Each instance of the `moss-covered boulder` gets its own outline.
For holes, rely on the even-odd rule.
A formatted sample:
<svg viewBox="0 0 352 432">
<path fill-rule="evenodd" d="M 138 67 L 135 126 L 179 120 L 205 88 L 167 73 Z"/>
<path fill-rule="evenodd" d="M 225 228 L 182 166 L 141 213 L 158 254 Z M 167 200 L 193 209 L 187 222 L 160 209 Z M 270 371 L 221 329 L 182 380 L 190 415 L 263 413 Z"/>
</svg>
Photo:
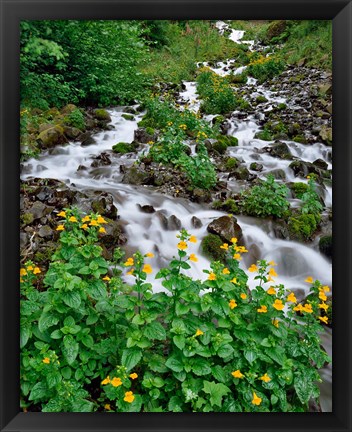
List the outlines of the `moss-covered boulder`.
<svg viewBox="0 0 352 432">
<path fill-rule="evenodd" d="M 315 231 L 318 225 L 319 219 L 316 215 L 310 214 L 301 214 L 303 215 L 291 216 L 288 221 L 288 227 L 291 239 L 299 241 L 306 241 L 310 239 L 312 235 Z"/>
<path fill-rule="evenodd" d="M 266 147 L 265 146 L 263 150 L 271 155 L 271 156 L 276 157 L 282 159 L 292 159 L 292 155 L 290 150 L 287 144 L 283 142 L 279 141 L 275 141 L 272 145 Z"/>
<path fill-rule="evenodd" d="M 106 122 L 110 122 L 111 121 L 111 117 L 109 113 L 104 109 L 95 109 L 93 113 L 94 117 L 98 120 Z"/>
<path fill-rule="evenodd" d="M 248 167 L 243 166 L 239 166 L 229 173 L 228 178 L 228 179 L 232 178 L 236 178 L 238 180 L 249 180 L 249 178 L 254 176 L 254 174 L 251 174 L 247 168 Z"/>
<path fill-rule="evenodd" d="M 263 103 L 268 102 L 268 100 L 265 96 L 261 95 L 257 96 L 255 100 L 257 104 L 258 103 L 259 105 L 259 103 Z"/>
<path fill-rule="evenodd" d="M 265 129 L 262 131 L 257 132 L 254 136 L 255 139 L 259 139 L 265 141 L 271 141 L 273 138 L 269 130 Z"/>
<path fill-rule="evenodd" d="M 133 152 L 136 150 L 136 144 L 122 142 L 115 144 L 112 148 L 113 152 L 116 153 L 120 154 L 124 154 L 128 153 Z"/>
<path fill-rule="evenodd" d="M 257 171 L 257 172 L 261 172 L 263 169 L 263 164 L 261 164 L 257 162 L 252 162 L 250 165 L 250 170 Z"/>
<path fill-rule="evenodd" d="M 154 173 L 152 172 L 146 171 L 137 166 L 133 166 L 127 169 L 122 180 L 122 183 L 130 184 L 135 185 L 149 185 L 153 184 L 154 180 Z"/>
<path fill-rule="evenodd" d="M 121 117 L 125 119 L 126 120 L 127 120 L 131 121 L 135 119 L 134 115 L 126 113 L 122 114 Z"/>
<path fill-rule="evenodd" d="M 321 129 L 319 133 L 319 137 L 321 138 L 324 143 L 330 146 L 332 145 L 332 128 L 330 128 L 324 125 Z"/>
<path fill-rule="evenodd" d="M 274 39 L 279 37 L 280 36 L 284 37 L 283 33 L 285 32 L 287 25 L 286 20 L 274 20 L 268 27 L 265 35 L 264 40 L 266 43 L 270 42 Z"/>
<path fill-rule="evenodd" d="M 239 213 L 239 209 L 237 204 L 235 200 L 231 198 L 226 199 L 228 200 L 223 201 L 219 200 L 213 201 L 212 205 L 212 209 L 225 211 L 232 214 L 237 214 Z"/>
<path fill-rule="evenodd" d="M 51 148 L 57 145 L 61 145 L 67 143 L 68 141 L 65 135 L 63 127 L 58 125 L 51 125 L 53 126 L 44 130 L 38 135 L 36 140 L 41 149 L 46 149 Z"/>
<path fill-rule="evenodd" d="M 60 113 L 66 115 L 70 114 L 74 111 L 78 109 L 76 105 L 72 104 L 66 104 L 60 111 Z"/>
<path fill-rule="evenodd" d="M 220 237 L 223 242 L 230 243 L 232 238 L 236 237 L 240 243 L 243 237 L 242 231 L 241 227 L 237 224 L 237 219 L 231 215 L 232 216 L 222 216 L 214 220 L 208 225 L 207 230 L 209 233 L 214 234 Z"/>
<path fill-rule="evenodd" d="M 232 157 L 230 157 L 226 160 L 225 165 L 226 170 L 230 171 L 238 167 L 239 163 L 237 159 Z"/>
<path fill-rule="evenodd" d="M 201 250 L 204 255 L 208 258 L 213 261 L 218 261 L 225 262 L 226 255 L 225 250 L 220 248 L 220 247 L 223 243 L 223 242 L 219 236 L 212 234 L 208 234 L 202 239 L 201 246 Z"/>
</svg>

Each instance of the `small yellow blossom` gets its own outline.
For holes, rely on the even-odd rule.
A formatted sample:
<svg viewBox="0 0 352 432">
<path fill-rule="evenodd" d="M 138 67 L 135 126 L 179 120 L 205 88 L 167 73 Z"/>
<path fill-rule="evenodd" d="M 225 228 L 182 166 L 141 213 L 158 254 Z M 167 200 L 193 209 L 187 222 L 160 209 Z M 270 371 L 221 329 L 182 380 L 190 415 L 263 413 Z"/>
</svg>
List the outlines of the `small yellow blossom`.
<svg viewBox="0 0 352 432">
<path fill-rule="evenodd" d="M 145 264 L 143 267 L 142 271 L 149 274 L 153 272 L 151 271 L 153 271 L 151 266 L 149 264 Z"/>
<path fill-rule="evenodd" d="M 134 271 L 134 269 L 132 269 L 125 274 L 127 275 L 133 275 Z"/>
<path fill-rule="evenodd" d="M 273 319 L 272 323 L 274 326 L 278 328 L 279 326 L 279 321 L 277 319 Z"/>
<path fill-rule="evenodd" d="M 232 309 L 238 306 L 238 305 L 234 299 L 231 299 L 229 303 L 230 310 L 231 309 Z"/>
<path fill-rule="evenodd" d="M 326 301 L 327 300 L 327 296 L 325 295 L 324 291 L 320 291 L 319 294 L 319 299 L 323 301 Z"/>
<path fill-rule="evenodd" d="M 297 298 L 296 298 L 294 293 L 292 292 L 288 295 L 287 300 L 288 301 L 295 303 L 297 302 Z"/>
<path fill-rule="evenodd" d="M 227 243 L 225 243 L 219 247 L 222 249 L 227 250 L 228 250 L 228 246 L 229 247 Z"/>
<path fill-rule="evenodd" d="M 100 224 L 107 224 L 107 222 L 103 217 L 99 215 L 97 219 L 97 222 Z"/>
<path fill-rule="evenodd" d="M 127 267 L 128 266 L 133 266 L 134 264 L 134 260 L 131 256 L 130 258 L 128 258 L 126 262 L 123 264 Z"/>
<path fill-rule="evenodd" d="M 153 258 L 154 256 L 154 254 L 150 252 L 146 253 L 145 256 L 149 258 Z"/>
<path fill-rule="evenodd" d="M 20 271 L 20 276 L 24 276 L 27 275 L 27 271 L 23 268 L 21 268 Z"/>
<path fill-rule="evenodd" d="M 65 229 L 64 225 L 57 225 L 59 226 L 55 229 L 58 231 L 63 231 Z"/>
<path fill-rule="evenodd" d="M 240 296 L 244 301 L 247 297 L 247 295 L 245 293 L 241 293 Z"/>
<path fill-rule="evenodd" d="M 101 383 L 102 385 L 106 385 L 110 383 L 111 381 L 109 375 L 108 377 L 104 379 Z"/>
<path fill-rule="evenodd" d="M 330 292 L 330 290 L 329 286 L 326 285 L 322 287 L 322 290 L 325 292 Z"/>
<path fill-rule="evenodd" d="M 104 227 L 100 227 L 99 229 L 99 233 L 106 233 L 106 231 Z"/>
<path fill-rule="evenodd" d="M 111 379 L 111 384 L 115 387 L 117 387 L 123 384 L 122 383 L 122 382 L 120 378 L 118 377 L 114 377 L 112 381 Z"/>
<path fill-rule="evenodd" d="M 103 280 L 110 281 L 111 280 L 109 276 L 105 276 L 105 277 L 101 279 Z"/>
<path fill-rule="evenodd" d="M 208 277 L 208 280 L 216 280 L 216 275 L 214 273 L 210 273 Z"/>
<path fill-rule="evenodd" d="M 280 299 L 276 299 L 274 303 L 273 302 L 273 306 L 276 310 L 280 310 L 279 311 L 284 309 L 284 305 Z"/>
<path fill-rule="evenodd" d="M 292 309 L 297 312 L 302 312 L 304 308 L 303 308 L 302 304 L 299 304 Z"/>
<path fill-rule="evenodd" d="M 129 375 L 130 378 L 134 380 L 134 379 L 138 378 L 138 374 L 137 373 L 133 373 Z"/>
<path fill-rule="evenodd" d="M 86 215 L 88 216 L 85 216 L 82 220 L 82 222 L 89 222 L 90 220 L 90 216 Z"/>
<path fill-rule="evenodd" d="M 129 403 L 132 403 L 134 401 L 135 397 L 136 396 L 134 396 L 132 391 L 127 391 L 129 392 L 125 392 L 124 402 L 125 401 Z"/>
<path fill-rule="evenodd" d="M 250 272 L 254 272 L 258 271 L 258 269 L 257 265 L 253 264 L 248 268 L 249 273 Z"/>
<path fill-rule="evenodd" d="M 110 404 L 105 404 L 104 406 L 104 410 L 105 409 L 109 411 L 111 410 L 111 408 Z"/>
<path fill-rule="evenodd" d="M 319 318 L 318 316 L 319 320 L 326 324 L 328 324 L 328 317 L 327 316 L 321 317 L 319 315 Z"/>
<path fill-rule="evenodd" d="M 71 216 L 69 219 L 70 222 L 78 222 L 75 216 Z"/>
<path fill-rule="evenodd" d="M 235 278 L 233 278 L 230 282 L 234 284 L 237 284 L 237 279 Z"/>
<path fill-rule="evenodd" d="M 266 383 L 271 381 L 271 379 L 267 374 L 266 372 L 262 377 L 258 378 L 261 380 L 265 382 L 266 382 Z"/>
<path fill-rule="evenodd" d="M 313 281 L 313 277 L 310 276 L 306 278 L 305 281 L 305 282 L 309 283 L 313 283 L 314 279 Z"/>
<path fill-rule="evenodd" d="M 260 405 L 261 404 L 262 400 L 261 398 L 257 396 L 255 392 L 253 392 L 253 395 L 252 404 L 256 405 Z"/>
<path fill-rule="evenodd" d="M 312 313 L 313 312 L 312 305 L 307 303 L 306 303 L 302 309 L 302 311 L 309 313 Z"/>
<path fill-rule="evenodd" d="M 222 271 L 222 273 L 226 275 L 230 274 L 230 271 L 226 268 L 225 267 Z"/>
<path fill-rule="evenodd" d="M 263 305 L 261 305 L 261 307 L 257 309 L 257 312 L 260 313 L 267 313 L 267 306 Z"/>
<path fill-rule="evenodd" d="M 324 303 L 320 303 L 319 306 L 319 308 L 325 310 L 323 311 L 327 311 L 329 307 L 326 303 L 322 302 Z"/>
<path fill-rule="evenodd" d="M 197 238 L 193 235 L 191 236 L 190 236 L 189 240 L 190 242 L 195 243 L 197 242 Z"/>
<path fill-rule="evenodd" d="M 58 213 L 57 216 L 61 217 L 66 218 L 66 212 L 64 211 L 62 211 Z"/>
<path fill-rule="evenodd" d="M 195 334 L 195 336 L 200 336 L 204 334 L 203 331 L 202 331 L 199 329 L 198 328 Z"/>
<path fill-rule="evenodd" d="M 278 275 L 274 269 L 272 268 L 271 267 L 268 274 L 273 277 L 279 276 Z"/>
<path fill-rule="evenodd" d="M 198 262 L 198 259 L 195 254 L 190 254 L 189 259 L 194 262 Z"/>
<path fill-rule="evenodd" d="M 45 357 L 42 361 L 43 363 L 48 364 L 50 363 L 50 359 L 47 357 Z"/>
<path fill-rule="evenodd" d="M 85 229 L 84 230 L 88 229 L 88 225 L 85 223 L 81 226 L 81 229 Z"/>
<path fill-rule="evenodd" d="M 230 241 L 232 241 L 230 242 L 234 244 L 237 243 L 238 239 L 236 237 L 233 237 L 233 239 L 232 237 Z"/>
<path fill-rule="evenodd" d="M 98 224 L 97 220 L 93 220 L 88 224 L 91 226 L 99 226 L 99 222 Z"/>
<path fill-rule="evenodd" d="M 242 258 L 240 254 L 239 253 L 235 253 L 233 256 L 233 258 L 237 260 L 241 260 Z"/>
<path fill-rule="evenodd" d="M 240 370 L 235 370 L 237 371 L 234 371 L 231 373 L 234 378 L 243 378 L 244 376 L 245 375 L 241 373 Z"/>
<path fill-rule="evenodd" d="M 41 273 L 41 271 L 39 267 L 35 267 L 33 271 L 33 274 L 37 274 Z"/>
<path fill-rule="evenodd" d="M 180 241 L 177 245 L 178 249 L 183 250 L 187 249 L 188 246 L 186 242 L 182 241 Z"/>
<path fill-rule="evenodd" d="M 27 271 L 33 271 L 34 269 L 32 265 L 28 265 L 30 266 L 27 266 Z"/>
<path fill-rule="evenodd" d="M 267 263 L 271 266 L 277 266 L 277 264 L 273 261 L 271 261 Z"/>
<path fill-rule="evenodd" d="M 272 285 L 271 288 L 270 286 L 268 290 L 267 288 L 267 293 L 270 295 L 274 295 L 276 294 L 276 290 Z"/>
</svg>

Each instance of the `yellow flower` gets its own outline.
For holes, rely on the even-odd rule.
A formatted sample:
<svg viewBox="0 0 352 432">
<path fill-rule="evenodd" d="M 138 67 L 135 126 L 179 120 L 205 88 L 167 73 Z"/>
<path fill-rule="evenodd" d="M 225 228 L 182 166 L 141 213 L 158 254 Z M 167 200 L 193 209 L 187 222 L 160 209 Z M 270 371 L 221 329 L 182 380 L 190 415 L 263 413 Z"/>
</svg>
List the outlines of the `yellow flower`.
<svg viewBox="0 0 352 432">
<path fill-rule="evenodd" d="M 274 326 L 278 328 L 279 326 L 279 321 L 277 319 L 273 319 L 272 323 Z"/>
<path fill-rule="evenodd" d="M 267 383 L 267 382 L 271 381 L 271 379 L 267 374 L 266 372 L 262 377 L 258 378 L 261 380 Z"/>
<path fill-rule="evenodd" d="M 330 290 L 329 286 L 323 286 L 322 289 L 324 292 L 330 292 Z"/>
<path fill-rule="evenodd" d="M 107 224 L 107 222 L 103 217 L 99 215 L 97 219 L 97 222 L 100 224 Z"/>
<path fill-rule="evenodd" d="M 101 383 L 102 385 L 106 385 L 110 383 L 111 381 L 109 375 L 108 377 L 104 379 Z"/>
<path fill-rule="evenodd" d="M 312 313 L 313 312 L 312 305 L 307 303 L 306 303 L 302 309 L 302 311 L 309 313 Z"/>
<path fill-rule="evenodd" d="M 263 305 L 261 305 L 261 307 L 257 309 L 257 312 L 262 313 L 267 313 L 267 306 Z"/>
<path fill-rule="evenodd" d="M 33 271 L 33 269 L 34 269 L 32 265 L 30 265 L 27 267 L 27 271 Z"/>
<path fill-rule="evenodd" d="M 328 311 L 326 310 L 330 307 L 325 303 L 324 302 L 320 304 L 319 303 L 319 308 L 323 309 L 324 311 Z"/>
<path fill-rule="evenodd" d="M 66 212 L 64 211 L 62 211 L 58 213 L 57 216 L 59 216 L 65 218 L 66 218 Z"/>
<path fill-rule="evenodd" d="M 193 235 L 191 236 L 190 236 L 189 240 L 190 242 L 195 243 L 197 242 L 197 238 Z"/>
<path fill-rule="evenodd" d="M 237 246 L 234 248 L 236 252 L 245 253 L 249 252 L 248 251 L 244 246 Z"/>
<path fill-rule="evenodd" d="M 82 220 L 82 222 L 89 222 L 90 220 L 90 216 L 86 215 L 88 216 L 85 216 Z"/>
<path fill-rule="evenodd" d="M 281 310 L 284 308 L 284 303 L 283 305 L 282 300 L 278 299 L 276 299 L 273 305 L 273 306 L 275 309 L 280 311 Z"/>
<path fill-rule="evenodd" d="M 21 277 L 20 279 L 20 283 L 23 283 L 24 281 Z"/>
<path fill-rule="evenodd" d="M 267 291 L 267 293 L 271 295 L 275 295 L 276 293 L 276 292 L 275 288 L 271 286 Z"/>
<path fill-rule="evenodd" d="M 75 216 L 71 216 L 69 219 L 70 222 L 78 222 Z"/>
<path fill-rule="evenodd" d="M 241 260 L 242 258 L 240 254 L 239 253 L 235 253 L 233 256 L 233 258 L 237 260 Z"/>
<path fill-rule="evenodd" d="M 247 298 L 247 295 L 245 293 L 241 293 L 240 296 L 243 300 Z"/>
<path fill-rule="evenodd" d="M 103 280 L 110 281 L 111 280 L 109 276 L 105 276 L 105 277 L 101 279 Z"/>
<path fill-rule="evenodd" d="M 84 223 L 81 227 L 81 229 L 85 229 L 84 230 L 88 229 L 88 225 Z"/>
<path fill-rule="evenodd" d="M 153 258 L 154 256 L 154 254 L 150 252 L 149 252 L 145 254 L 146 257 Z"/>
<path fill-rule="evenodd" d="M 134 271 L 132 268 L 131 270 L 126 273 L 126 275 L 133 275 Z"/>
<path fill-rule="evenodd" d="M 64 226 L 65 225 L 57 225 L 59 226 L 55 229 L 58 231 L 63 231 L 65 229 Z"/>
<path fill-rule="evenodd" d="M 23 268 L 21 268 L 20 271 L 20 276 L 24 276 L 27 275 L 27 271 Z"/>
<path fill-rule="evenodd" d="M 204 334 L 203 331 L 202 331 L 199 329 L 198 328 L 195 334 L 195 336 L 200 336 Z"/>
<path fill-rule="evenodd" d="M 122 382 L 120 378 L 118 377 L 114 377 L 112 381 L 111 379 L 111 384 L 115 387 L 117 387 L 123 384 L 122 383 Z"/>
<path fill-rule="evenodd" d="M 278 275 L 274 269 L 272 268 L 270 268 L 268 275 L 269 273 L 269 275 L 274 277 L 278 276 Z"/>
<path fill-rule="evenodd" d="M 188 247 L 188 246 L 186 242 L 182 241 L 180 241 L 177 246 L 179 248 L 177 249 L 184 250 Z"/>
<path fill-rule="evenodd" d="M 100 227 L 99 229 L 99 233 L 106 233 L 106 231 L 104 227 Z"/>
<path fill-rule="evenodd" d="M 288 301 L 295 303 L 297 302 L 297 300 L 294 293 L 292 291 L 287 298 L 287 302 Z"/>
<path fill-rule="evenodd" d="M 33 274 L 37 274 L 41 273 L 41 271 L 39 267 L 35 267 L 33 271 Z"/>
<path fill-rule="evenodd" d="M 254 264 L 253 264 L 249 267 L 248 271 L 250 272 L 254 272 L 258 271 L 258 267 Z"/>
<path fill-rule="evenodd" d="M 134 401 L 135 397 L 132 392 L 133 391 L 127 391 L 129 392 L 125 392 L 124 402 L 125 401 L 129 403 L 132 403 Z"/>
<path fill-rule="evenodd" d="M 327 316 L 321 317 L 320 316 L 318 317 L 320 321 L 325 322 L 323 323 L 328 324 L 328 317 Z"/>
<path fill-rule="evenodd" d="M 262 400 L 261 398 L 257 396 L 255 392 L 253 392 L 253 395 L 252 404 L 256 405 L 260 405 L 261 404 Z"/>
<path fill-rule="evenodd" d="M 142 271 L 149 274 L 153 272 L 151 271 L 153 271 L 151 266 L 149 264 L 145 264 L 143 267 Z"/>
<path fill-rule="evenodd" d="M 198 259 L 195 254 L 190 254 L 189 259 L 194 262 L 198 262 Z"/>
<path fill-rule="evenodd" d="M 229 247 L 227 243 L 224 243 L 224 244 L 219 247 L 223 249 L 225 250 L 228 250 L 228 246 Z"/>
<path fill-rule="evenodd" d="M 134 380 L 134 379 L 138 378 L 138 374 L 137 373 L 133 373 L 129 375 L 130 378 Z"/>
<path fill-rule="evenodd" d="M 271 261 L 267 263 L 271 266 L 276 266 L 277 264 L 273 261 Z"/>
<path fill-rule="evenodd" d="M 325 295 L 324 291 L 320 291 L 319 294 L 319 299 L 323 301 L 326 301 L 327 300 L 327 296 Z"/>
<path fill-rule="evenodd" d="M 48 364 L 50 363 L 50 359 L 47 357 L 45 357 L 42 361 L 43 363 Z"/>
<path fill-rule="evenodd" d="M 303 308 L 302 304 L 298 304 L 297 306 L 292 309 L 295 311 L 302 312 L 304 308 Z"/>
<path fill-rule="evenodd" d="M 216 275 L 214 273 L 210 273 L 208 277 L 208 280 L 216 280 Z"/>
<path fill-rule="evenodd" d="M 310 276 L 306 278 L 305 281 L 305 282 L 309 283 L 313 283 L 314 279 L 313 281 L 313 277 Z"/>
<path fill-rule="evenodd" d="M 273 277 L 269 276 L 267 279 L 267 282 L 275 282 L 275 280 L 271 278 Z"/>
<path fill-rule="evenodd" d="M 237 371 L 234 371 L 231 373 L 234 378 L 243 378 L 244 376 L 245 375 L 241 373 L 240 370 L 235 370 Z"/>
<path fill-rule="evenodd" d="M 93 220 L 88 224 L 91 226 L 99 226 L 98 222 L 96 221 L 98 220 Z"/>
<path fill-rule="evenodd" d="M 237 279 L 235 278 L 233 278 L 230 282 L 234 284 L 238 284 Z"/>
<path fill-rule="evenodd" d="M 237 244 L 238 239 L 235 237 L 233 237 L 233 239 L 232 237 L 230 241 L 235 244 L 236 242 Z"/>
<path fill-rule="evenodd" d="M 104 406 L 104 410 L 105 409 L 109 411 L 111 410 L 111 408 L 110 404 L 105 404 Z"/>
<path fill-rule="evenodd" d="M 229 307 L 232 309 L 238 306 L 238 305 L 234 299 L 231 299 L 229 303 Z"/>
<path fill-rule="evenodd" d="M 231 273 L 230 272 L 227 268 L 224 268 L 222 272 L 222 273 L 226 275 Z"/>
<path fill-rule="evenodd" d="M 128 258 L 126 262 L 123 264 L 126 266 L 133 266 L 134 264 L 134 260 L 131 256 L 130 258 Z"/>
</svg>

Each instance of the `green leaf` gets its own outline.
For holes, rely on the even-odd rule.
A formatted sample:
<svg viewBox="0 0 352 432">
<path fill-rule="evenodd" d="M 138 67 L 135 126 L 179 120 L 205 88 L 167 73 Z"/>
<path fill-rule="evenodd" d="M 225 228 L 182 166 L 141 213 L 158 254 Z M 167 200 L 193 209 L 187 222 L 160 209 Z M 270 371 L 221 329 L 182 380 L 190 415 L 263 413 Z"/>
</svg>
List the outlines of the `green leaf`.
<svg viewBox="0 0 352 432">
<path fill-rule="evenodd" d="M 74 400 L 74 402 L 72 404 L 72 412 L 92 412 L 94 407 L 94 403 L 84 399 L 80 399 L 78 400 Z"/>
<path fill-rule="evenodd" d="M 62 378 L 61 374 L 57 371 L 51 371 L 53 372 L 49 372 L 46 376 L 46 379 L 49 390 L 50 389 L 56 386 L 61 382 Z"/>
<path fill-rule="evenodd" d="M 84 376 L 84 371 L 83 373 L 82 369 L 77 369 L 75 372 L 74 376 L 76 381 L 80 381 Z"/>
<path fill-rule="evenodd" d="M 231 327 L 231 323 L 228 319 L 221 317 L 219 317 L 218 322 L 218 327 L 223 328 L 229 328 Z"/>
<path fill-rule="evenodd" d="M 227 397 L 224 401 L 223 405 L 222 406 L 222 411 L 225 412 L 242 412 L 243 410 L 240 403 L 232 398 L 233 397 Z"/>
<path fill-rule="evenodd" d="M 71 377 L 72 373 L 72 369 L 69 367 L 67 366 L 61 369 L 61 373 L 64 379 L 69 380 Z"/>
<path fill-rule="evenodd" d="M 91 297 L 96 300 L 100 300 L 105 298 L 107 297 L 107 293 L 106 286 L 103 281 L 99 280 L 95 280 L 89 283 L 88 292 Z"/>
<path fill-rule="evenodd" d="M 50 337 L 53 339 L 58 339 L 62 338 L 63 334 L 62 334 L 61 330 L 57 330 L 59 329 L 55 330 L 50 334 Z"/>
<path fill-rule="evenodd" d="M 181 412 L 183 411 L 181 407 L 182 407 L 182 400 L 177 396 L 172 396 L 169 401 L 168 406 L 168 410 L 174 412 Z"/>
<path fill-rule="evenodd" d="M 54 316 L 50 313 L 43 313 L 39 319 L 38 324 L 38 328 L 40 332 L 44 332 L 49 328 L 52 326 L 56 325 L 59 321 L 59 319 L 55 316 Z"/>
<path fill-rule="evenodd" d="M 84 345 L 88 348 L 92 348 L 94 344 L 94 340 L 92 336 L 87 334 L 83 336 L 81 340 Z"/>
<path fill-rule="evenodd" d="M 80 308 L 79 307 L 81 303 L 81 297 L 79 293 L 80 292 L 74 291 L 68 291 L 70 292 L 66 292 L 62 293 L 62 299 L 65 304 L 70 307 L 74 309 Z"/>
<path fill-rule="evenodd" d="M 122 365 L 126 367 L 128 371 L 135 367 L 138 364 L 142 357 L 142 350 L 137 348 L 129 348 L 124 350 L 122 354 L 121 361 Z"/>
<path fill-rule="evenodd" d="M 277 346 L 276 347 L 272 347 L 266 350 L 265 351 L 266 354 L 276 362 L 282 366 L 286 360 L 285 350 L 281 347 Z"/>
<path fill-rule="evenodd" d="M 314 388 L 313 384 L 309 378 L 308 378 L 304 375 L 297 375 L 299 376 L 295 376 L 294 385 L 297 395 L 300 400 L 302 404 L 306 405 L 307 404 L 314 393 Z"/>
<path fill-rule="evenodd" d="M 179 302 L 175 304 L 177 305 L 176 306 L 175 311 L 176 311 L 176 315 L 179 316 L 183 315 L 189 312 L 189 305 Z"/>
<path fill-rule="evenodd" d="M 223 367 L 219 365 L 218 365 L 211 367 L 211 370 L 215 379 L 220 382 L 225 383 L 229 380 Z"/>
<path fill-rule="evenodd" d="M 179 360 L 174 357 L 171 356 L 166 362 L 165 364 L 167 367 L 175 372 L 180 372 L 184 369 L 183 365 Z"/>
<path fill-rule="evenodd" d="M 210 402 L 213 406 L 216 405 L 220 407 L 221 407 L 222 399 L 224 395 L 230 392 L 231 392 L 229 388 L 223 384 L 222 383 L 218 383 L 206 381 L 203 381 L 204 386 L 203 387 L 203 391 L 208 394 L 210 395 Z"/>
<path fill-rule="evenodd" d="M 222 345 L 217 351 L 217 354 L 222 358 L 233 357 L 234 350 L 232 346 L 228 344 L 224 344 L 226 345 Z"/>
<path fill-rule="evenodd" d="M 29 326 L 27 325 L 21 325 L 20 330 L 20 348 L 23 348 L 27 343 L 31 335 L 31 331 Z"/>
<path fill-rule="evenodd" d="M 37 382 L 33 387 L 31 391 L 28 399 L 34 401 L 42 399 L 46 397 L 47 397 L 47 393 L 48 389 L 46 383 L 44 382 Z"/>
<path fill-rule="evenodd" d="M 180 335 L 176 335 L 173 337 L 173 341 L 176 346 L 181 350 L 184 348 L 185 344 L 185 340 L 184 336 Z"/>
<path fill-rule="evenodd" d="M 63 337 L 62 352 L 66 360 L 69 365 L 72 365 L 76 358 L 78 354 L 79 350 L 79 345 L 75 340 L 72 335 L 67 335 Z"/>
<path fill-rule="evenodd" d="M 196 376 L 203 376 L 211 373 L 211 369 L 207 360 L 201 358 L 197 358 L 192 361 L 192 370 Z"/>
<path fill-rule="evenodd" d="M 153 321 L 145 326 L 143 333 L 148 339 L 165 340 L 166 338 L 166 332 L 163 326 L 157 321 Z"/>
<path fill-rule="evenodd" d="M 247 350 L 245 351 L 244 352 L 244 356 L 247 360 L 249 363 L 253 363 L 256 359 L 257 357 L 257 353 L 255 351 L 251 350 Z"/>
<path fill-rule="evenodd" d="M 88 326 L 94 324 L 98 321 L 99 317 L 99 315 L 95 313 L 91 313 L 90 316 L 89 314 L 86 320 L 86 323 Z"/>
<path fill-rule="evenodd" d="M 168 369 L 165 365 L 165 358 L 159 355 L 156 354 L 152 356 L 148 363 L 149 367 L 152 371 L 157 372 L 164 373 L 168 371 Z"/>
</svg>

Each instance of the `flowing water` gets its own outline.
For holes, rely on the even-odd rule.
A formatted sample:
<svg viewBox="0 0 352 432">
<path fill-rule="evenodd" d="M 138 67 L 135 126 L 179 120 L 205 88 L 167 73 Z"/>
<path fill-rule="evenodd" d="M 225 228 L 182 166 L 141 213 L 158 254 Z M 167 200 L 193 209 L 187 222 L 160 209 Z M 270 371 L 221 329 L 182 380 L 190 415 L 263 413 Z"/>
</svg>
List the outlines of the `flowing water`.
<svg viewBox="0 0 352 432">
<path fill-rule="evenodd" d="M 153 214 L 142 213 L 137 205 L 152 205 L 158 211 L 168 218 L 174 214 L 181 222 L 182 226 L 198 238 L 198 243 L 190 245 L 190 252 L 196 253 L 200 260 L 186 273 L 194 278 L 203 280 L 207 277 L 202 270 L 209 269 L 209 262 L 200 252 L 200 242 L 207 232 L 206 227 L 214 219 L 225 214 L 219 211 L 211 210 L 207 204 L 197 204 L 181 198 L 170 197 L 157 192 L 151 187 L 126 185 L 122 183 L 121 165 L 131 166 L 142 153 L 147 151 L 149 145 L 142 145 L 142 150 L 137 154 L 129 154 L 121 156 L 110 154 L 112 165 L 95 168 L 90 167 L 94 157 L 105 151 L 110 152 L 113 145 L 119 142 L 133 142 L 134 132 L 144 113 L 136 115 L 134 120 L 126 120 L 122 117 L 123 107 L 108 109 L 111 116 L 111 130 L 98 133 L 94 136 L 96 143 L 85 147 L 76 142 L 72 142 L 65 146 L 57 146 L 53 150 L 43 152 L 38 159 L 30 159 L 24 165 L 21 176 L 22 180 L 38 177 L 60 180 L 79 190 L 92 189 L 109 191 L 114 198 L 121 220 L 125 222 L 125 227 L 128 240 L 126 251 L 132 253 L 138 249 L 143 253 L 154 252 L 155 256 L 151 261 L 154 271 L 166 265 L 176 251 L 178 230 L 165 229 L 160 218 Z M 236 216 L 243 231 L 244 241 L 249 253 L 244 256 L 240 266 L 245 269 L 258 259 L 274 260 L 277 264 L 276 270 L 279 275 L 276 281 L 293 290 L 300 300 L 307 294 L 308 285 L 304 281 L 307 276 L 312 276 L 330 287 L 332 280 L 332 263 L 321 255 L 315 246 L 275 238 L 271 221 L 243 216 Z M 264 168 L 260 174 L 262 178 L 273 169 L 282 169 L 288 181 L 297 181 L 288 165 L 290 161 L 278 159 L 260 151 L 268 142 L 253 138 L 255 134 L 260 128 L 258 114 L 240 121 L 234 112 L 230 120 L 231 127 L 228 133 L 238 138 L 238 147 L 229 147 L 229 155 L 244 161 L 248 169 L 251 162 L 260 162 Z M 305 161 L 313 161 L 320 158 L 326 161 L 331 169 L 330 151 L 324 144 L 305 145 L 295 142 L 285 141 L 294 155 Z M 331 411 L 331 367 L 325 367 L 321 373 L 324 381 L 321 387 L 321 403 L 323 411 Z M 256 84 L 254 78 L 248 78 L 247 85 L 253 87 L 253 96 L 264 95 L 269 101 L 265 109 L 270 109 L 270 103 L 287 102 L 284 95 L 271 92 Z M 183 103 L 187 103 L 190 109 L 197 111 L 200 105 L 194 82 L 184 82 L 184 90 L 179 96 Z M 322 337 L 322 343 L 331 355 L 331 331 L 327 330 Z M 213 68 L 221 75 L 225 75 L 229 64 L 235 64 L 234 60 L 229 60 Z M 229 190 L 237 191 L 246 186 L 235 180 L 229 180 L 228 185 Z M 243 37 L 244 32 L 233 30 L 229 37 L 236 43 Z M 331 189 L 327 188 L 323 191 L 326 207 L 331 206 Z M 195 229 L 191 221 L 194 216 L 201 220 L 203 227 Z M 153 287 L 155 291 L 165 290 L 157 280 Z M 217 26 L 220 32 L 226 28 L 226 24 L 218 21 Z M 254 285 L 253 276 L 250 276 L 249 283 L 250 287 Z M 253 41 L 248 41 L 251 50 L 253 46 Z M 215 116 L 205 116 L 209 121 Z M 127 283 L 131 276 L 125 276 Z M 296 200 L 291 200 L 294 206 Z"/>
</svg>

